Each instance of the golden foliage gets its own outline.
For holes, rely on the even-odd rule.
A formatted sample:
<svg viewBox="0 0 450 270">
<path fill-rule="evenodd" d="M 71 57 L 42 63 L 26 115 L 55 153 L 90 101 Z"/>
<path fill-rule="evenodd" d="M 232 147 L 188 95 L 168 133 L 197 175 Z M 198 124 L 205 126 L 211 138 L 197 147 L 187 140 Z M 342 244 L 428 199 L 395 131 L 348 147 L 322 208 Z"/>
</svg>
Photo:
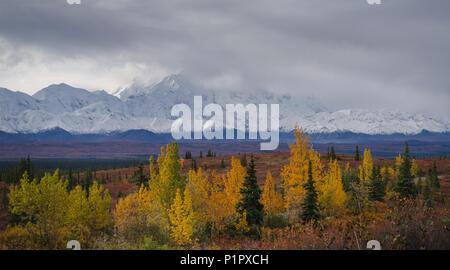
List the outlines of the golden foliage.
<svg viewBox="0 0 450 270">
<path fill-rule="evenodd" d="M 0 231 L 0 250 L 30 250 L 42 248 L 38 244 L 32 233 L 33 232 L 33 228 L 31 228 L 29 224 L 24 226 L 8 226 L 5 231 Z"/>
<path fill-rule="evenodd" d="M 225 195 L 223 191 L 223 178 L 217 175 L 215 171 L 213 171 L 211 176 L 212 180 L 210 194 L 210 198 L 206 204 L 207 208 L 207 219 L 211 224 L 213 232 L 214 233 L 222 231 L 225 227 L 225 224 L 227 220 L 228 215 L 228 211 L 223 207 L 223 202 L 225 199 Z"/>
<path fill-rule="evenodd" d="M 401 163 L 402 165 L 403 160 L 402 156 L 400 154 L 396 157 L 395 162 L 395 170 L 398 171 L 400 167 Z"/>
<path fill-rule="evenodd" d="M 171 208 L 169 212 L 169 219 L 170 223 L 169 228 L 171 232 L 170 234 L 174 242 L 181 246 L 188 246 L 194 244 L 197 240 L 193 238 L 194 232 L 194 215 L 192 207 L 192 203 L 189 192 L 186 189 L 184 195 L 184 201 L 181 197 L 180 190 L 178 189 L 173 203 Z"/>
<path fill-rule="evenodd" d="M 290 152 L 289 163 L 283 167 L 281 172 L 282 186 L 284 193 L 286 205 L 286 209 L 294 214 L 298 214 L 305 196 L 305 190 L 303 186 L 306 182 L 308 178 L 308 161 L 311 160 L 312 166 L 312 174 L 318 186 L 322 177 L 323 164 L 320 161 L 320 155 L 314 151 L 311 142 L 311 138 L 309 138 L 303 130 L 296 127 L 294 131 L 296 138 L 296 144 L 289 144 Z"/>
<path fill-rule="evenodd" d="M 213 171 L 212 178 L 212 182 L 210 186 L 210 198 L 207 204 L 208 222 L 211 222 L 213 233 L 216 233 L 224 230 L 226 225 L 234 221 L 238 216 L 236 208 L 236 204 L 240 201 L 241 197 L 240 189 L 242 188 L 246 173 L 245 169 L 241 164 L 239 160 L 232 156 L 231 168 L 222 178 L 217 175 L 215 171 Z"/>
<path fill-rule="evenodd" d="M 248 227 L 247 217 L 247 213 L 245 210 L 242 215 L 239 219 L 237 224 L 236 225 L 236 230 L 239 232 L 243 233 L 247 233 L 250 229 L 249 225 Z"/>
<path fill-rule="evenodd" d="M 108 227 L 111 223 L 109 213 L 111 198 L 108 191 L 103 190 L 103 187 L 99 186 L 96 181 L 89 189 L 89 198 L 86 193 L 79 185 L 69 193 L 69 203 L 67 211 L 68 224 L 70 228 L 72 228 L 72 233 L 80 243 L 92 243 L 93 237 L 99 234 L 103 229 Z"/>
<path fill-rule="evenodd" d="M 360 181 L 364 184 L 368 184 L 370 181 L 372 175 L 373 167 L 373 161 L 371 153 L 369 149 L 365 149 L 364 151 L 364 155 L 363 162 L 362 166 L 359 166 L 360 175 L 359 176 Z"/>
<path fill-rule="evenodd" d="M 89 247 L 92 243 L 93 238 L 109 226 L 109 212 L 111 199 L 107 191 L 105 191 L 95 182 L 90 189 L 89 197 L 86 197 L 86 192 L 82 190 L 79 186 L 69 193 L 67 190 L 67 182 L 60 180 L 58 169 L 53 175 L 47 174 L 40 180 L 29 181 L 26 173 L 20 181 L 20 185 L 11 187 L 10 198 L 10 212 L 15 215 L 19 216 L 23 222 L 30 239 L 35 243 L 36 248 L 53 249 L 58 249 L 65 248 L 65 245 L 70 238 L 76 239 L 86 247 Z M 17 228 L 11 232 L 17 234 L 21 229 Z"/>
<path fill-rule="evenodd" d="M 276 187 L 272 175 L 270 171 L 267 171 L 266 182 L 265 180 L 264 189 L 261 198 L 261 202 L 263 205 L 265 214 L 272 214 L 276 215 L 281 214 L 284 210 L 284 202 L 281 194 L 276 191 Z"/>
<path fill-rule="evenodd" d="M 415 159 L 412 159 L 411 168 L 411 175 L 414 177 L 419 177 L 420 171 L 420 169 Z"/>
<path fill-rule="evenodd" d="M 390 181 L 391 180 L 395 179 L 396 175 L 395 170 L 393 168 L 389 167 L 385 168 L 387 167 L 383 167 L 380 169 L 380 173 L 382 176 L 386 175 L 386 169 L 389 176 Z"/>
<path fill-rule="evenodd" d="M 136 241 L 152 234 L 164 232 L 168 224 L 168 222 L 160 206 L 159 202 L 152 197 L 151 192 L 142 185 L 137 193 L 133 193 L 124 198 L 121 198 L 116 206 L 116 208 L 113 212 L 113 217 L 116 229 L 119 236 L 131 241 Z"/>
<path fill-rule="evenodd" d="M 223 186 L 224 184 L 223 193 L 223 198 L 222 205 L 225 217 L 232 217 L 237 216 L 236 205 L 240 200 L 242 196 L 240 192 L 244 182 L 246 174 L 246 170 L 241 164 L 239 160 L 233 157 L 232 158 L 231 165 L 231 169 L 223 177 Z"/>
<path fill-rule="evenodd" d="M 208 221 L 207 205 L 210 199 L 209 195 L 211 191 L 211 184 L 206 173 L 205 175 L 200 167 L 197 172 L 194 170 L 189 170 L 188 182 L 186 186 L 186 189 L 189 193 L 192 200 L 192 206 L 194 211 L 196 223 L 204 223 Z"/>
<path fill-rule="evenodd" d="M 342 213 L 344 209 L 347 196 L 343 188 L 342 179 L 342 175 L 341 170 L 336 160 L 330 161 L 328 174 L 323 178 L 322 183 L 319 187 L 318 198 L 319 203 L 324 210 L 326 214 L 330 215 L 334 215 Z"/>
<path fill-rule="evenodd" d="M 182 162 L 179 157 L 178 150 L 178 146 L 176 142 L 168 144 L 165 149 L 161 146 L 161 153 L 157 160 L 159 171 L 158 175 L 153 168 L 153 162 L 150 163 L 150 168 L 151 180 L 149 183 L 150 189 L 152 193 L 158 200 L 161 206 L 167 211 L 170 207 L 175 196 L 177 189 L 185 190 L 185 178 L 180 174 L 182 167 Z"/>
</svg>

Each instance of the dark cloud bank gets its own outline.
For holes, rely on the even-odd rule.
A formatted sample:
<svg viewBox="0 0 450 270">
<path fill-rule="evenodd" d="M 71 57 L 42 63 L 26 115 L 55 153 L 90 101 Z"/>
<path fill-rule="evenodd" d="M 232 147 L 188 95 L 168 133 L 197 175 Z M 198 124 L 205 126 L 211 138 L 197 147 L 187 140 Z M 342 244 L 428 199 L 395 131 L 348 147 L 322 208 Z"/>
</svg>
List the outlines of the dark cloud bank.
<svg viewBox="0 0 450 270">
<path fill-rule="evenodd" d="M 82 5 L 68 5 L 65 0 L 1 0 L 0 5 L 0 86 L 31 93 L 51 83 L 65 82 L 91 89 L 105 89 L 111 92 L 136 80 L 147 83 L 155 82 L 168 74 L 182 72 L 193 80 L 214 88 L 252 90 L 265 89 L 299 95 L 314 95 L 331 109 L 354 107 L 365 108 L 394 108 L 431 113 L 447 117 L 450 113 L 448 104 L 450 96 L 450 0 L 384 0 L 382 5 L 370 6 L 363 0 L 226 0 L 163 0 L 158 1 L 136 0 L 82 0 Z"/>
</svg>

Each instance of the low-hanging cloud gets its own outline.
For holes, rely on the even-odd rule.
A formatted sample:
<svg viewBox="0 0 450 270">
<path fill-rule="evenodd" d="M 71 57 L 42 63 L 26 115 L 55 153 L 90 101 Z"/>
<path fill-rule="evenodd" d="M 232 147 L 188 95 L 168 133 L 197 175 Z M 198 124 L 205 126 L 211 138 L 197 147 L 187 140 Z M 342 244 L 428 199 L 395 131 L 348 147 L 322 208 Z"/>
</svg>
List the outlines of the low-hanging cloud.
<svg viewBox="0 0 450 270">
<path fill-rule="evenodd" d="M 246 1 L 190 0 L 151 1 L 145 0 L 84 0 L 79 4 L 69 5 L 65 0 L 6 0 L 0 2 L 0 86 L 32 93 L 49 84 L 63 82 L 91 89 L 104 89 L 111 92 L 136 80 L 151 84 L 171 73 L 181 72 L 202 85 L 225 90 L 251 90 L 264 89 L 300 95 L 314 95 L 331 109 L 355 107 L 364 108 L 398 108 L 404 110 L 425 112 L 449 116 L 450 80 L 447 74 L 450 69 L 450 18 L 448 14 L 450 2 L 446 0 L 384 0 L 381 5 L 368 5 L 365 0 L 250 0 Z"/>
</svg>

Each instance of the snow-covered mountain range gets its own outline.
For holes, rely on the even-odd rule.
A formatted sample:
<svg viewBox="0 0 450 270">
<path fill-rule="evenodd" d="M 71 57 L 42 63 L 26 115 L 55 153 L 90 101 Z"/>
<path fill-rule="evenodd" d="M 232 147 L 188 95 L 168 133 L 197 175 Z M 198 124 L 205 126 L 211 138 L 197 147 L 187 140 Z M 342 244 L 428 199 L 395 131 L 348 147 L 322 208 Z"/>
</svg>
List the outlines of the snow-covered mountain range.
<svg viewBox="0 0 450 270">
<path fill-rule="evenodd" d="M 310 97 L 297 98 L 287 95 L 279 95 L 263 91 L 247 92 L 215 91 L 196 86 L 181 75 L 172 75 L 165 78 L 160 82 L 151 86 L 133 85 L 117 92 L 113 95 L 103 91 L 96 91 L 92 92 L 62 84 L 49 86 L 30 96 L 21 92 L 14 92 L 4 88 L 0 88 L 0 131 L 12 133 L 33 133 L 58 127 L 72 133 L 101 133 L 139 129 L 143 129 L 158 133 L 169 132 L 172 123 L 170 113 L 172 106 L 181 103 L 187 104 L 193 108 L 193 96 L 198 95 L 203 96 L 203 104 L 215 103 L 222 104 L 280 104 L 280 126 L 283 131 L 290 131 L 297 124 L 311 133 L 326 133 L 347 131 L 356 133 L 375 134 L 386 134 L 397 133 L 412 134 L 419 133 L 423 130 L 434 132 L 450 132 L 450 126 L 449 121 L 419 114 L 410 114 L 405 112 L 384 110 L 373 111 L 357 109 L 350 109 L 333 112 L 329 111 L 315 99 Z"/>
</svg>

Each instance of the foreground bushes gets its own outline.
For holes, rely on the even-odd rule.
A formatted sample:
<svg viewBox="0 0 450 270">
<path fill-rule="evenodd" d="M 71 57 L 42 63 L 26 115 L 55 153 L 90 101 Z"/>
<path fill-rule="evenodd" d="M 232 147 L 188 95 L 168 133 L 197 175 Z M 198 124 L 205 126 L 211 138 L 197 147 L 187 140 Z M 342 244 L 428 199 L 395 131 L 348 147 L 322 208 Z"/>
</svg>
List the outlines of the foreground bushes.
<svg viewBox="0 0 450 270">
<path fill-rule="evenodd" d="M 64 249 L 68 240 L 74 239 L 80 241 L 83 249 L 147 249 L 190 248 L 303 249 L 365 249 L 366 242 L 373 239 L 380 241 L 384 249 L 441 249 L 450 247 L 448 232 L 448 210 L 444 200 L 435 200 L 432 195 L 439 191 L 434 183 L 438 174 L 431 171 L 426 184 L 427 192 L 420 192 L 419 185 L 414 183 L 413 175 L 407 147 L 403 156 L 398 159 L 396 170 L 385 165 L 384 170 L 373 164 L 370 151 L 365 151 L 362 164 L 357 171 L 350 170 L 348 163 L 343 171 L 336 160 L 328 162 L 328 167 L 324 167 L 319 155 L 315 153 L 306 134 L 296 128 L 296 143 L 291 145 L 289 163 L 282 167 L 280 189 L 276 184 L 269 170 L 262 194 L 256 178 L 253 155 L 245 168 L 239 160 L 232 157 L 229 171 L 220 176 L 213 172 L 207 173 L 201 169 L 191 169 L 187 176 L 182 175 L 183 161 L 179 157 L 177 144 L 173 143 L 162 149 L 155 169 L 153 157 L 150 161 L 149 181 L 139 181 L 139 189 L 125 197 L 120 198 L 114 210 L 110 213 L 111 197 L 95 182 L 89 187 L 91 181 L 87 181 L 84 186 L 68 187 L 67 182 L 60 180 L 58 173 L 45 175 L 41 180 L 30 181 L 26 173 L 18 186 L 13 186 L 9 195 L 11 222 L 6 231 L 0 233 L 0 249 Z"/>
<path fill-rule="evenodd" d="M 109 214 L 111 199 L 110 194 L 95 182 L 87 191 L 78 186 L 69 193 L 67 181 L 60 180 L 58 170 L 53 175 L 47 174 L 40 180 L 29 181 L 27 174 L 21 179 L 19 186 L 12 186 L 9 196 L 10 200 L 10 213 L 14 221 L 4 232 L 0 233 L 0 249 L 64 249 L 69 240 L 76 239 L 85 247 L 92 247 L 97 237 L 112 226 Z"/>
<path fill-rule="evenodd" d="M 381 203 L 372 207 L 372 214 L 364 216 L 354 215 L 347 215 L 337 218 L 332 217 L 323 219 L 315 224 L 311 223 L 307 224 L 296 223 L 283 228 L 262 228 L 261 241 L 255 241 L 250 239 L 240 240 L 217 236 L 207 248 L 223 249 L 259 249 L 282 250 L 351 249 L 366 249 L 367 242 L 371 240 L 378 240 L 381 244 L 382 249 L 388 250 L 407 249 L 415 250 L 426 249 L 436 249 L 447 250 L 450 245 L 450 222 L 449 218 L 450 211 L 443 205 L 434 209 L 426 207 L 426 202 L 420 198 L 413 200 L 398 200 L 390 202 L 391 205 Z"/>
</svg>

